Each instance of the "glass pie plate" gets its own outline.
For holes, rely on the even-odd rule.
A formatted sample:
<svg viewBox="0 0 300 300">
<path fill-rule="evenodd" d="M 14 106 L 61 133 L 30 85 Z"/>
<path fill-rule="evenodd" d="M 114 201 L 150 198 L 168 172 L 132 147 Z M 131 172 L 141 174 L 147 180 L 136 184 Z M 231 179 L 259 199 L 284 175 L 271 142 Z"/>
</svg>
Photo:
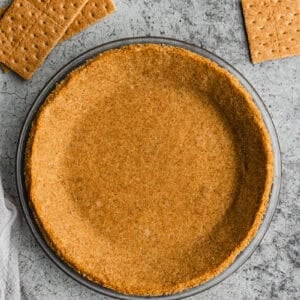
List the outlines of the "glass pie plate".
<svg viewBox="0 0 300 300">
<path fill-rule="evenodd" d="M 276 132 L 270 116 L 265 105 L 255 90 L 247 80 L 232 66 L 214 54 L 198 46 L 177 40 L 167 38 L 153 37 L 138 37 L 136 38 L 128 38 L 111 42 L 97 46 L 83 53 L 71 61 L 58 71 L 48 82 L 37 97 L 26 118 L 19 138 L 16 161 L 16 175 L 17 187 L 22 209 L 27 222 L 33 234 L 44 251 L 58 267 L 76 281 L 89 288 L 104 295 L 120 299 L 146 299 L 151 298 L 172 300 L 188 297 L 204 291 L 221 282 L 239 268 L 251 255 L 262 239 L 269 226 L 277 204 L 280 187 L 281 177 L 281 161 L 279 144 Z M 97 284 L 82 276 L 60 258 L 49 245 L 45 239 L 36 220 L 33 210 L 31 206 L 26 188 L 24 172 L 25 162 L 25 155 L 26 145 L 33 120 L 34 120 L 39 109 L 58 82 L 60 82 L 74 69 L 82 65 L 88 60 L 107 50 L 133 44 L 145 44 L 147 43 L 169 45 L 187 49 L 213 61 L 236 77 L 252 97 L 255 104 L 260 111 L 269 134 L 272 144 L 274 159 L 274 177 L 268 205 L 264 218 L 255 236 L 249 244 L 238 256 L 230 266 L 220 274 L 208 281 L 196 287 L 185 290 L 180 293 L 169 295 L 146 297 L 125 295 Z"/>
</svg>

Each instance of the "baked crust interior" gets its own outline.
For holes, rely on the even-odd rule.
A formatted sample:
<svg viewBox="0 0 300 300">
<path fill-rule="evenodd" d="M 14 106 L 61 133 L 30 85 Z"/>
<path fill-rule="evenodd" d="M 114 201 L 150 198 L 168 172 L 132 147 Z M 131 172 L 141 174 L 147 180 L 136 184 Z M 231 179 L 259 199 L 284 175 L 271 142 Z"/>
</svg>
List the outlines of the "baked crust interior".
<svg viewBox="0 0 300 300">
<path fill-rule="evenodd" d="M 261 116 L 251 97 L 234 77 L 211 61 L 187 50 L 163 45 L 144 44 L 128 46 L 105 52 L 70 74 L 51 94 L 41 108 L 33 124 L 27 148 L 26 175 L 31 203 L 43 232 L 58 255 L 76 270 L 93 281 L 126 294 L 137 295 L 158 295 L 175 293 L 200 284 L 212 278 L 228 267 L 253 238 L 262 220 L 268 202 L 273 176 L 273 157 L 270 139 Z"/>
</svg>

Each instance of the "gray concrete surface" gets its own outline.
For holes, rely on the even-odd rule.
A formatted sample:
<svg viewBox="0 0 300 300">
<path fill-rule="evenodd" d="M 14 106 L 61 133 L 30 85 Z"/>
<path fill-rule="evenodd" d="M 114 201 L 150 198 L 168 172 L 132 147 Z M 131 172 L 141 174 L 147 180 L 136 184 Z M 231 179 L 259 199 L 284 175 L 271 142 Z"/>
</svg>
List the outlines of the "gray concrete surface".
<svg viewBox="0 0 300 300">
<path fill-rule="evenodd" d="M 174 0 L 166 1 L 152 0 L 146 1 L 116 0 L 118 11 L 113 15 L 77 36 L 57 46 L 40 69 L 30 81 L 24 81 L 14 74 L 0 74 L 0 166 L 6 192 L 17 201 L 14 172 L 16 144 L 22 123 L 37 94 L 49 78 L 63 65 L 86 49 L 108 41 L 125 37 L 150 35 L 172 37 L 198 44 L 222 57 L 243 73 L 255 87 L 269 109 L 278 132 L 281 145 L 283 168 L 283 178 L 280 201 L 270 228 L 261 244 L 251 258 L 234 274 L 217 286 L 192 299 L 295 299 L 300 298 L 300 170 L 300 57 L 289 58 L 256 65 L 250 63 L 247 43 L 239 0 L 192 0 L 186 1 Z M 83 287 L 72 280 L 54 266 L 36 243 L 23 219 L 19 243 L 22 292 L 27 299 L 101 299 L 99 295 Z M 10 2 L 0 0 L 0 4 Z"/>
</svg>

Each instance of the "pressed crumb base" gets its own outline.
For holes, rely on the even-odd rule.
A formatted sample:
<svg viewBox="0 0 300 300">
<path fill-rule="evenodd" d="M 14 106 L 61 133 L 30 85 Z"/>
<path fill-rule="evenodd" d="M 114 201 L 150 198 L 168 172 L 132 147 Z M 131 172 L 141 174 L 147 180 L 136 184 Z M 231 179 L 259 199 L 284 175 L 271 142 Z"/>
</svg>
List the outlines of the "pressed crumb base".
<svg viewBox="0 0 300 300">
<path fill-rule="evenodd" d="M 268 202 L 273 176 L 273 159 L 270 139 L 260 114 L 248 93 L 229 73 L 209 60 L 186 50 L 174 47 L 148 44 L 129 46 L 106 52 L 71 73 L 53 92 L 42 107 L 33 125 L 27 149 L 26 177 L 31 201 L 40 225 L 56 253 L 76 270 L 93 281 L 126 294 L 137 295 L 158 295 L 175 293 L 207 281 L 228 267 L 253 238 L 261 222 Z"/>
</svg>

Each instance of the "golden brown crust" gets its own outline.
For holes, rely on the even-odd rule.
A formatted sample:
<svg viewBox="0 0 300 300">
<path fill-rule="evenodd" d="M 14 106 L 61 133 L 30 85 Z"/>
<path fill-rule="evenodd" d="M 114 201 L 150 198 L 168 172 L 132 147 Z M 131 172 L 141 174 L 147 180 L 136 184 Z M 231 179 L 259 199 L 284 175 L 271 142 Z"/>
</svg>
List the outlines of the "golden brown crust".
<svg viewBox="0 0 300 300">
<path fill-rule="evenodd" d="M 0 8 L 0 18 L 4 15 L 7 9 L 7 7 L 4 7 Z"/>
<path fill-rule="evenodd" d="M 186 50 L 168 46 L 152 45 L 134 45 L 106 52 L 70 74 L 64 82 L 58 86 L 43 105 L 35 122 L 28 148 L 30 154 L 27 158 L 27 175 L 30 183 L 29 192 L 40 225 L 58 254 L 76 270 L 93 281 L 126 294 L 143 295 L 155 295 L 175 293 L 207 281 L 227 268 L 254 237 L 261 222 L 267 206 L 273 177 L 273 157 L 270 139 L 260 114 L 249 95 L 234 77 L 211 61 Z"/>
</svg>

